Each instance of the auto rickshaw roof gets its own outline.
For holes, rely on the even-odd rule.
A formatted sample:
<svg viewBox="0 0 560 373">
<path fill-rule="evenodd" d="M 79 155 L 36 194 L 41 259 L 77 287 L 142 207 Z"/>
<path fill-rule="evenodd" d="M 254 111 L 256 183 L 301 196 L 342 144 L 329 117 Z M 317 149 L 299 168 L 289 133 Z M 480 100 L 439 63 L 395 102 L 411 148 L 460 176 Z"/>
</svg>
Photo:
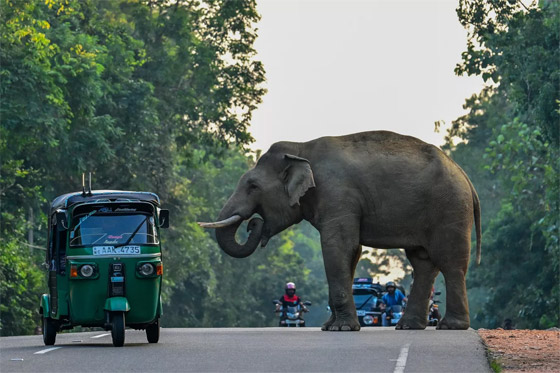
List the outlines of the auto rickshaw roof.
<svg viewBox="0 0 560 373">
<path fill-rule="evenodd" d="M 54 211 L 58 209 L 65 209 L 77 203 L 86 203 L 99 201 L 100 202 L 108 200 L 112 202 L 114 201 L 133 202 L 138 201 L 145 202 L 149 202 L 159 206 L 160 202 L 159 198 L 155 193 L 147 192 L 128 191 L 108 190 L 96 190 L 86 194 L 82 192 L 69 193 L 59 196 L 53 200 L 51 207 L 51 211 Z"/>
</svg>

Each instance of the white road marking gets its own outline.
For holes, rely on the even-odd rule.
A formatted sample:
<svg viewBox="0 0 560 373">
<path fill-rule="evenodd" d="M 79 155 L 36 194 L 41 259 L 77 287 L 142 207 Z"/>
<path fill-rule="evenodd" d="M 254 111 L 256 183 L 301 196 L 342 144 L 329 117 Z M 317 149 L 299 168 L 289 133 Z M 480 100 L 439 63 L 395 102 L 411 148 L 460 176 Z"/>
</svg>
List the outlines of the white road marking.
<svg viewBox="0 0 560 373">
<path fill-rule="evenodd" d="M 93 339 L 100 338 L 107 336 L 111 335 L 109 334 L 111 333 L 107 333 L 103 334 L 90 337 Z"/>
<path fill-rule="evenodd" d="M 394 370 L 394 373 L 404 373 L 404 372 L 406 365 L 410 343 L 409 343 L 405 345 L 404 345 L 401 350 Z"/>
<path fill-rule="evenodd" d="M 62 348 L 60 347 L 51 347 L 53 348 L 49 348 L 42 350 L 39 351 L 34 353 L 35 354 L 44 354 L 51 351 L 56 350 Z"/>
</svg>

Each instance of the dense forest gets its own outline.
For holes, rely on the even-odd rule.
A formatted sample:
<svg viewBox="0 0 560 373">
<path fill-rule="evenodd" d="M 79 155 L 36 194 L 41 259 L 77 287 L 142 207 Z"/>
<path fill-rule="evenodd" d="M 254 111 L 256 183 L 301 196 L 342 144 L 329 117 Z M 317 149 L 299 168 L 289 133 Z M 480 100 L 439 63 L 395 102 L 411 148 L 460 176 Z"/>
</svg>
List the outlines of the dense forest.
<svg viewBox="0 0 560 373">
<path fill-rule="evenodd" d="M 454 121 L 448 132 L 446 150 L 468 173 L 476 187 L 482 203 L 483 239 L 483 258 L 480 267 L 471 267 L 468 280 L 472 327 L 501 327 L 505 319 L 511 319 L 518 328 L 546 328 L 559 325 L 560 302 L 559 281 L 560 244 L 559 240 L 560 158 L 559 140 L 560 136 L 560 3 L 556 1 L 542 1 L 539 6 L 527 8 L 519 1 L 508 1 L 461 0 L 457 11 L 460 21 L 468 30 L 467 48 L 455 70 L 456 74 L 481 75 L 489 85 L 483 91 L 466 100 L 465 107 L 468 113 Z"/>
<path fill-rule="evenodd" d="M 92 171 L 94 188 L 154 191 L 171 211 L 171 228 L 162 233 L 165 261 L 163 326 L 204 327 L 276 325 L 271 299 L 281 295 L 285 281 L 296 281 L 300 294 L 314 303 L 307 324 L 318 325 L 327 318 L 327 288 L 317 230 L 303 223 L 273 238 L 267 247 L 242 260 L 230 258 L 219 250 L 211 233 L 202 230 L 195 222 L 213 220 L 242 173 L 252 166 L 260 154 L 249 151 L 251 115 L 265 94 L 265 69 L 253 47 L 259 18 L 254 0 L 185 2 L 161 0 L 0 0 L 0 235 L 0 335 L 31 334 L 39 323 L 39 295 L 46 291 L 46 272 L 43 267 L 48 205 L 59 194 L 80 190 L 82 172 Z M 470 32 L 465 51 L 455 73 L 482 76 L 489 83 L 482 92 L 466 100 L 467 114 L 444 128 L 449 132 L 444 150 L 468 172 L 479 193 L 483 209 L 483 262 L 470 269 L 468 283 L 473 327 L 496 327 L 509 317 L 520 327 L 544 328 L 558 325 L 559 293 L 559 155 L 560 19 L 558 2 L 549 1 L 527 8 L 517 1 L 460 0 L 457 9 L 459 20 Z M 358 276 L 386 274 L 390 258 L 408 268 L 401 251 L 375 251 L 376 259 L 365 255 L 358 268 Z"/>
</svg>

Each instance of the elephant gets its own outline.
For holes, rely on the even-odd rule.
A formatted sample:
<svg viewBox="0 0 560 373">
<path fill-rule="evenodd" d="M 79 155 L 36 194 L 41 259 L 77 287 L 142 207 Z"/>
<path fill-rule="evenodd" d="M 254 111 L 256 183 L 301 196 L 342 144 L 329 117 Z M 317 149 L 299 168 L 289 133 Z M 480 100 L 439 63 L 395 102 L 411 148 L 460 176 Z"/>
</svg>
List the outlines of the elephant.
<svg viewBox="0 0 560 373">
<path fill-rule="evenodd" d="M 353 276 L 364 246 L 385 249 L 403 248 L 412 266 L 414 278 L 405 312 L 395 329 L 422 329 L 426 327 L 430 293 L 436 276 L 441 270 L 446 282 L 446 315 L 438 324 L 437 329 L 467 329 L 470 324 L 465 278 L 470 257 L 471 233 L 474 219 L 477 239 L 476 262 L 480 263 L 481 242 L 480 203 L 474 187 L 465 172 L 439 148 L 413 137 L 386 131 L 371 131 L 341 136 L 328 136 L 305 142 L 276 142 L 259 158 L 255 166 L 241 177 L 235 190 L 222 208 L 217 221 L 199 224 L 203 227 L 216 229 L 216 239 L 223 252 L 237 258 L 246 257 L 253 253 L 259 244 L 264 247 L 272 236 L 305 219 L 319 231 L 322 251 L 329 291 L 328 303 L 332 311 L 330 318 L 323 324 L 322 331 L 356 331 L 360 329 L 352 294 Z M 235 237 L 240 224 L 247 220 L 250 233 L 245 244 L 238 243 Z"/>
</svg>

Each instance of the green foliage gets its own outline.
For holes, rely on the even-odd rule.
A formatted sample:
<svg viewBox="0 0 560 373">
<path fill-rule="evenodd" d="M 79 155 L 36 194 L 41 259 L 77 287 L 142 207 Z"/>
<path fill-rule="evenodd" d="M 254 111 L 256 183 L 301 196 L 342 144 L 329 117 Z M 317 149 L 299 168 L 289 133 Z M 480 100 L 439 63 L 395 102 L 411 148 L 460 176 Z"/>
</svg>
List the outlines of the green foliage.
<svg viewBox="0 0 560 373">
<path fill-rule="evenodd" d="M 468 50 L 463 53 L 463 62 L 456 67 L 457 74 L 482 75 L 485 80 L 491 79 L 503 89 L 515 110 L 520 116 L 522 121 L 530 120 L 530 124 L 538 126 L 551 143 L 558 146 L 560 136 L 557 109 L 558 88 L 560 83 L 560 75 L 558 71 L 558 62 L 560 58 L 560 49 L 558 45 L 560 34 L 560 22 L 559 18 L 560 4 L 556 1 L 542 1 L 540 7 L 534 6 L 527 10 L 523 9 L 522 2 L 501 0 L 489 2 L 482 0 L 461 0 L 457 11 L 461 22 L 469 31 Z"/>
<path fill-rule="evenodd" d="M 43 284 L 43 275 L 33 261 L 33 257 L 29 255 L 29 249 L 23 246 L 16 236 L 4 238 L 0 249 L 0 297 L 2 301 L 0 305 L 0 335 L 15 335 L 31 333 L 39 323 L 38 303 L 40 294 L 45 290 Z"/>
<path fill-rule="evenodd" d="M 490 362 L 490 367 L 494 373 L 501 373 L 503 370 L 502 365 L 499 360 L 493 359 L 491 359 Z"/>
<path fill-rule="evenodd" d="M 478 190 L 483 210 L 483 264 L 469 272 L 470 302 L 474 327 L 498 327 L 507 318 L 513 319 L 518 327 L 544 328 L 559 325 L 560 199 L 559 173 L 560 169 L 559 139 L 560 131 L 559 99 L 560 73 L 558 62 L 560 58 L 560 6 L 558 2 L 548 1 L 526 9 L 514 1 L 499 1 L 461 0 L 458 10 L 459 19 L 469 32 L 469 41 L 461 63 L 455 72 L 482 75 L 486 80 L 491 78 L 494 84 L 465 102 L 469 113 L 455 121 L 449 131 L 445 148 L 465 168 Z M 464 141 L 456 146 L 453 141 L 457 138 Z"/>
<path fill-rule="evenodd" d="M 185 290 L 195 299 L 197 293 L 206 296 L 217 293 L 218 279 L 214 261 L 221 259 L 212 238 L 193 223 L 202 217 L 216 216 L 219 204 L 231 190 L 231 184 L 247 166 L 247 157 L 241 148 L 252 141 L 248 128 L 251 114 L 265 92 L 259 85 L 265 80 L 262 64 L 254 59 L 255 22 L 259 19 L 254 1 L 204 1 L 200 2 L 71 0 L 0 0 L 0 60 L 0 119 L 0 178 L 2 254 L 2 334 L 31 333 L 37 321 L 36 312 L 43 279 L 37 284 L 39 271 L 24 245 L 26 229 L 33 228 L 38 246 L 45 246 L 46 206 L 55 196 L 80 189 L 82 172 L 92 171 L 96 188 L 155 191 L 171 211 L 174 225 L 164 236 L 167 257 L 164 301 L 174 309 L 173 292 Z M 186 315 L 198 313 L 200 303 L 184 303 L 179 299 L 176 309 L 187 309 Z M 29 209 L 34 210 L 34 222 L 27 221 Z M 205 180 L 196 180 L 206 171 L 210 172 Z M 10 272 L 21 267 L 27 274 Z M 224 185 L 211 191 L 210 184 Z"/>
</svg>

